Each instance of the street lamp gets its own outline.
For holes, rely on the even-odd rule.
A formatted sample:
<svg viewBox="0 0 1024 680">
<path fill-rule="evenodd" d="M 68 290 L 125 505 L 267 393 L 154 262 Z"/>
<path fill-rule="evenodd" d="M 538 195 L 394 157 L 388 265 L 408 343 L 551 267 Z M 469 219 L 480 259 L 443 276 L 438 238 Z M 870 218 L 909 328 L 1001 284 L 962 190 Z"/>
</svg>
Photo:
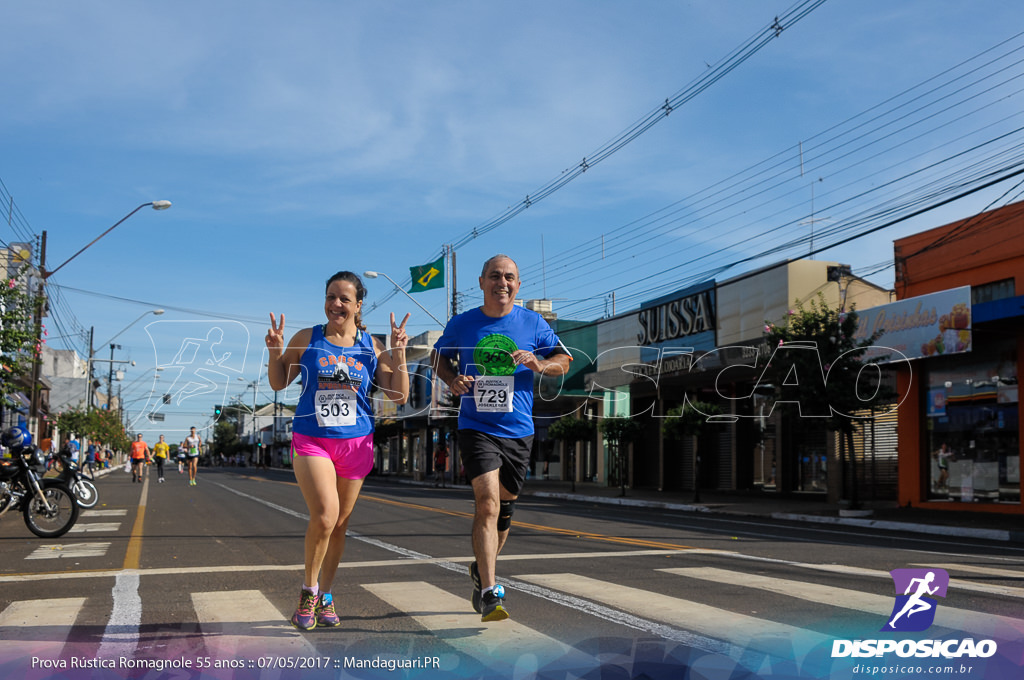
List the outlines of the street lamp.
<svg viewBox="0 0 1024 680">
<path fill-rule="evenodd" d="M 373 279 L 382 276 L 394 285 L 398 290 L 404 294 L 439 324 L 443 328 L 446 326 L 414 298 L 385 273 L 374 271 L 365 271 L 364 276 Z"/>
<path fill-rule="evenodd" d="M 248 381 L 246 389 L 251 387 L 253 391 L 253 397 L 251 417 L 252 435 L 252 442 L 255 449 L 254 453 L 256 460 L 256 464 L 260 466 L 262 450 L 258 443 L 260 435 L 259 426 L 256 415 L 257 393 L 257 387 L 259 383 L 259 379 Z M 239 376 L 237 380 L 245 382 L 246 378 Z M 238 403 L 242 403 L 240 398 Z"/>
<path fill-rule="evenodd" d="M 36 347 L 41 346 L 42 336 L 42 318 L 44 306 L 46 280 L 111 231 L 144 207 L 150 206 L 155 210 L 164 210 L 171 207 L 171 202 L 166 200 L 158 200 L 141 204 L 54 269 L 47 272 L 46 265 L 46 255 L 47 233 L 45 229 L 42 233 L 40 255 L 38 291 L 34 319 Z M 38 429 L 38 418 L 40 407 L 40 397 L 39 384 L 41 377 L 41 358 L 40 353 L 37 349 L 33 369 L 30 411 L 30 429 L 35 429 L 35 434 L 38 440 L 40 433 Z"/>
<path fill-rule="evenodd" d="M 152 206 L 154 210 L 164 210 L 171 207 L 171 201 L 160 200 L 144 203 L 140 205 L 85 246 L 57 267 L 51 271 L 47 272 L 44 267 L 45 259 L 45 249 L 41 261 L 40 270 L 43 280 L 46 280 L 107 234 L 141 209 L 148 206 Z M 46 232 L 44 230 L 44 239 L 43 243 L 45 244 L 45 236 Z"/>
</svg>

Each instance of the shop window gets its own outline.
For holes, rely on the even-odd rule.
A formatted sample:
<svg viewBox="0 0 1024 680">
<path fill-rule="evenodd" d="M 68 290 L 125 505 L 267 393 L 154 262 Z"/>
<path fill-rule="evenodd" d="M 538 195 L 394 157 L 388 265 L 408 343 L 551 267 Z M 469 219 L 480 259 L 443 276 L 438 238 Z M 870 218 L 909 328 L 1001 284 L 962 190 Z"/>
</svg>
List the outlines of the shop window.
<svg viewBox="0 0 1024 680">
<path fill-rule="evenodd" d="M 963 356 L 929 361 L 927 369 L 927 420 L 929 449 L 927 477 L 929 481 L 929 499 L 965 502 L 1020 502 L 1020 463 L 1017 377 L 1015 339 L 986 343 L 968 358 Z"/>
<path fill-rule="evenodd" d="M 1014 297 L 1015 295 L 1015 280 L 1011 278 L 999 281 L 972 287 L 971 292 L 971 300 L 972 304 L 976 304 Z"/>
</svg>

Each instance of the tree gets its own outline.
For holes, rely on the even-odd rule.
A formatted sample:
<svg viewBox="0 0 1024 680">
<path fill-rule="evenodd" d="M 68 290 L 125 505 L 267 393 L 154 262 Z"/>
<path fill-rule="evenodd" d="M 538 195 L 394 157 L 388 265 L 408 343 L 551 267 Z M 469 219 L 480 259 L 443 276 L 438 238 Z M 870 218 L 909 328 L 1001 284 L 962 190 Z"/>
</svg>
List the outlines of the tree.
<svg viewBox="0 0 1024 680">
<path fill-rule="evenodd" d="M 85 410 L 81 408 L 76 408 L 58 414 L 55 421 L 56 425 L 62 433 L 75 434 L 81 439 L 96 440 L 103 442 L 113 450 L 127 450 L 130 445 L 130 441 L 117 413 L 113 411 L 101 410 Z"/>
<path fill-rule="evenodd" d="M 616 455 L 621 491 L 620 495 L 624 497 L 626 475 L 625 464 L 626 452 L 629 444 L 639 439 L 643 429 L 642 425 L 634 419 L 626 417 L 614 417 L 601 420 L 600 429 L 603 435 L 608 441 Z"/>
<path fill-rule="evenodd" d="M 239 452 L 241 445 L 238 435 L 236 421 L 229 419 L 224 419 L 217 422 L 214 428 L 213 445 L 214 452 L 219 455 L 230 457 Z"/>
<path fill-rule="evenodd" d="M 845 471 L 848 455 L 851 472 L 850 499 L 851 507 L 859 507 L 857 488 L 857 465 L 854 450 L 854 434 L 859 418 L 855 414 L 890 402 L 895 393 L 881 381 L 880 357 L 865 361 L 863 357 L 869 347 L 876 344 L 881 332 L 858 342 L 854 340 L 858 325 L 856 309 L 831 308 L 819 292 L 817 301 L 811 300 L 807 309 L 798 301 L 795 309 L 788 312 L 786 322 L 778 325 L 766 321 L 765 334 L 773 350 L 772 356 L 766 358 L 765 377 L 774 382 L 776 399 L 798 403 L 812 413 L 801 412 L 802 416 L 813 415 L 824 419 L 829 430 L 840 434 L 840 465 Z"/>
<path fill-rule="evenodd" d="M 667 439 L 674 441 L 682 441 L 687 437 L 694 437 L 694 503 L 700 502 L 700 459 L 697 440 L 703 428 L 707 424 L 709 416 L 721 413 L 721 409 L 713 404 L 697 401 L 692 403 L 688 401 L 682 405 L 669 410 L 662 424 L 662 432 Z"/>
<path fill-rule="evenodd" d="M 576 466 L 575 457 L 576 443 L 590 440 L 593 436 L 596 428 L 593 421 L 588 419 L 580 419 L 568 414 L 552 424 L 548 428 L 548 436 L 552 439 L 561 441 L 565 443 L 569 452 L 569 466 L 572 491 L 575 491 L 575 472 Z"/>
<path fill-rule="evenodd" d="M 38 297 L 28 292 L 24 275 L 27 268 L 22 268 L 17 274 L 0 283 L 0 356 L 0 396 L 5 402 L 10 403 L 9 395 L 23 389 L 19 379 L 31 374 L 34 362 L 41 352 L 41 341 L 37 343 L 37 335 L 33 318 Z"/>
</svg>

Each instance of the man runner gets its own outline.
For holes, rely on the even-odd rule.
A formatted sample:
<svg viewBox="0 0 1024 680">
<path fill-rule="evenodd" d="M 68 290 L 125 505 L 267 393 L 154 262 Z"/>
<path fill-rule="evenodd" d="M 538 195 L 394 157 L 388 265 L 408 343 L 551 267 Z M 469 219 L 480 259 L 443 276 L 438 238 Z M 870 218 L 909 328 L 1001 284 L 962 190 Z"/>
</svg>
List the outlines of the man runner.
<svg viewBox="0 0 1024 680">
<path fill-rule="evenodd" d="M 144 465 L 148 462 L 150 455 L 150 450 L 141 433 L 138 433 L 136 441 L 131 443 L 130 450 L 132 481 L 142 483 L 143 479 Z"/>
<path fill-rule="evenodd" d="M 184 440 L 189 478 L 189 486 L 196 486 L 196 477 L 199 459 L 202 452 L 202 438 L 196 434 L 196 428 L 191 426 L 190 435 Z"/>
<path fill-rule="evenodd" d="M 478 282 L 485 298 L 483 306 L 452 317 L 430 355 L 435 372 L 461 400 L 458 438 L 461 458 L 474 492 L 475 508 L 471 539 L 476 560 L 469 568 L 473 582 L 472 605 L 485 621 L 500 621 L 510 616 L 504 606 L 504 588 L 496 583 L 495 568 L 497 556 L 507 540 L 514 504 L 524 484 L 534 432 L 532 413 L 534 373 L 559 377 L 568 371 L 572 357 L 542 316 L 514 303 L 521 284 L 516 263 L 506 255 L 496 255 L 485 262 Z"/>
</svg>

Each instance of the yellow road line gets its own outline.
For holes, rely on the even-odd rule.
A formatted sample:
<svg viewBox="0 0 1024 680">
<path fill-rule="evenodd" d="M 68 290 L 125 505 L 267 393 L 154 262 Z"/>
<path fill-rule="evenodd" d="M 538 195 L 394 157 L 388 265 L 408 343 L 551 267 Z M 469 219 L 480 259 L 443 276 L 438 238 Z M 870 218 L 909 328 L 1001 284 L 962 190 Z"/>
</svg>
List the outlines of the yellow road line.
<svg viewBox="0 0 1024 680">
<path fill-rule="evenodd" d="M 513 526 L 532 529 L 538 531 L 598 541 L 635 546 L 675 550 L 694 550 L 694 546 L 683 545 L 653 540 L 606 535 L 590 532 L 584 532 L 522 522 L 517 520 L 513 520 Z M 447 510 L 429 506 L 384 498 L 365 493 L 361 493 L 360 497 L 370 501 L 440 514 L 473 519 L 473 513 L 460 511 Z M 253 480 L 268 481 L 255 477 L 246 477 Z M 275 483 L 294 484 L 296 482 L 277 482 Z"/>
<path fill-rule="evenodd" d="M 683 545 L 645 539 L 622 537 L 540 525 L 513 520 L 513 526 L 532 529 L 538 531 L 591 540 L 621 544 L 654 548 L 684 550 L 693 549 L 693 546 Z M 428 506 L 382 498 L 363 493 L 362 497 L 376 502 L 448 515 L 469 518 L 473 518 L 473 513 L 439 509 Z"/>
<path fill-rule="evenodd" d="M 128 570 L 134 570 L 139 568 L 141 553 L 144 521 L 148 494 L 149 477 L 147 474 L 144 478 L 143 487 L 136 518 L 133 526 L 127 547 L 123 565 L 123 569 Z"/>
</svg>

